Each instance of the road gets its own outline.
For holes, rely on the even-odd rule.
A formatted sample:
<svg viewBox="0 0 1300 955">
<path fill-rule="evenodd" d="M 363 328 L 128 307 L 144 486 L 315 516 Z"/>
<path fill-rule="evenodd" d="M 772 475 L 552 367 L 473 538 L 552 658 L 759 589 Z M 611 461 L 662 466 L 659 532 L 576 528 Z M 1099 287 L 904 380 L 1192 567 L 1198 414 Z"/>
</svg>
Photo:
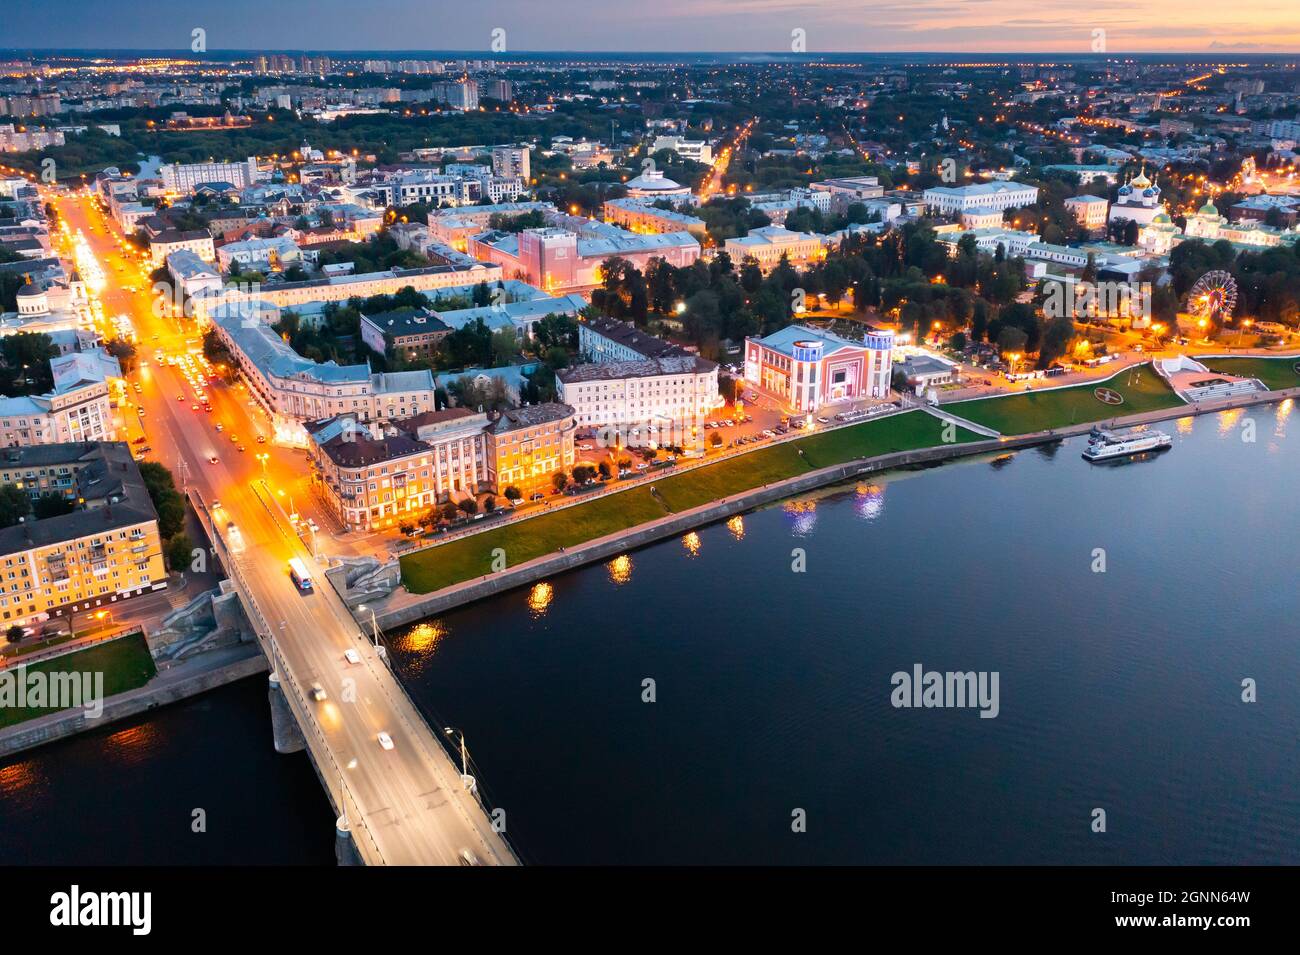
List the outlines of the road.
<svg viewBox="0 0 1300 955">
<path fill-rule="evenodd" d="M 99 295 L 107 318 L 128 314 L 136 329 L 142 366 L 133 376 L 141 387 L 132 400 L 144 409 L 143 423 L 153 451 L 211 512 L 215 529 L 230 543 L 229 572 L 257 609 L 251 614 L 270 651 L 323 782 L 354 831 L 358 850 L 366 861 L 402 865 L 461 865 L 465 849 L 481 864 L 516 864 L 517 860 L 474 796 L 467 792 L 457 768 L 329 584 L 289 523 L 286 488 L 305 470 L 302 453 L 254 442 L 259 430 L 270 433 L 262 412 L 251 409 L 242 386 L 207 384 L 212 413 L 192 409 L 195 390 L 176 368 L 153 360 L 153 348 L 175 356 L 196 348 L 194 331 L 153 313 L 147 264 L 122 255 L 117 236 L 88 196 L 59 197 L 55 203 L 71 234 L 84 234 L 109 281 Z M 304 558 L 318 583 L 311 594 L 302 594 L 286 572 L 291 556 Z M 310 686 L 318 682 L 327 694 L 321 703 L 309 699 Z M 395 747 L 385 751 L 377 740 L 380 731 L 389 734 Z M 363 662 L 351 666 L 343 655 L 357 649 Z"/>
</svg>

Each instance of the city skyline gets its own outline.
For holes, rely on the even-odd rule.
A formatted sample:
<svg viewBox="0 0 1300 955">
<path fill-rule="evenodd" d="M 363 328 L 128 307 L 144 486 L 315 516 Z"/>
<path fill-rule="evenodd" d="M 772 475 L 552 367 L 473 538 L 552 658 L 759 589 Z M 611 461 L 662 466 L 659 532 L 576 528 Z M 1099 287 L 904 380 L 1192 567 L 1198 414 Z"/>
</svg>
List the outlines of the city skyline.
<svg viewBox="0 0 1300 955">
<path fill-rule="evenodd" d="M 879 2 L 865 5 L 784 0 L 665 0 L 652 8 L 622 0 L 593 9 L 577 0 L 558 0 L 546 6 L 508 0 L 469 10 L 406 0 L 380 0 L 366 9 L 370 16 L 359 21 L 351 4 L 326 0 L 314 6 L 318 15 L 305 22 L 265 18 L 263 6 L 246 0 L 217 4 L 197 3 L 180 8 L 154 0 L 116 11 L 111 23 L 100 22 L 87 0 L 20 1 L 10 5 L 0 44 L 9 49 L 188 49 L 193 29 L 204 29 L 208 50 L 305 49 L 326 51 L 444 49 L 507 57 L 513 52 L 687 52 L 694 53 L 791 52 L 794 31 L 801 31 L 807 54 L 933 52 L 1090 54 L 1193 53 L 1286 53 L 1300 50 L 1300 23 L 1287 0 L 1264 0 L 1228 11 L 1209 0 L 1139 4 L 1101 0 L 1084 15 L 1062 0 L 1047 0 L 1030 10 L 1006 0 L 928 0 L 922 3 Z M 504 30 L 504 49 L 492 47 L 493 30 Z M 394 45 L 393 22 L 405 22 L 400 45 Z M 51 43 L 50 23 L 59 23 L 59 44 Z"/>
</svg>

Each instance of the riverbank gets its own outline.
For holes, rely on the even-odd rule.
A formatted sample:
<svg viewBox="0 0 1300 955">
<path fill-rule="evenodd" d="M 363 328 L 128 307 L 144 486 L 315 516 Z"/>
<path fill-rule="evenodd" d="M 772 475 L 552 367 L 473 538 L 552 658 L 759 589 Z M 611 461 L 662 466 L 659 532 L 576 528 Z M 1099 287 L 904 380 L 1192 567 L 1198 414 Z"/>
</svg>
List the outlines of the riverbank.
<svg viewBox="0 0 1300 955">
<path fill-rule="evenodd" d="M 84 732 L 101 728 L 143 712 L 195 696 L 206 691 L 268 670 L 267 662 L 255 642 L 210 651 L 164 669 L 142 686 L 107 696 L 103 702 L 102 715 L 90 720 L 82 708 L 68 709 L 28 719 L 0 731 L 0 759 Z"/>
<path fill-rule="evenodd" d="M 544 577 L 618 555 L 632 549 L 806 491 L 877 472 L 909 466 L 933 464 L 962 457 L 1020 449 L 1086 433 L 1099 423 L 1112 427 L 1128 427 L 1258 405 L 1264 405 L 1300 397 L 1299 387 L 1191 404 L 1179 403 L 1125 415 L 1093 418 L 1083 422 L 1010 437 L 981 440 L 970 431 L 951 443 L 866 456 L 781 480 L 711 502 L 640 521 L 573 545 L 552 541 L 548 553 L 532 556 L 497 572 L 490 571 L 494 548 L 502 548 L 508 561 L 511 553 L 491 531 L 453 543 L 463 546 L 479 542 L 475 557 L 487 572 L 422 593 L 399 589 L 375 614 L 379 626 L 388 631 L 474 601 L 538 581 Z M 404 581 L 409 560 L 435 561 L 442 547 L 435 547 L 403 560 Z M 629 505 L 622 510 L 629 520 L 645 513 L 645 507 Z M 915 414 L 941 425 L 939 420 L 918 410 L 891 417 L 895 419 Z M 653 489 L 639 488 L 640 493 L 657 497 L 658 481 Z M 448 562 L 441 574 L 455 573 L 454 565 Z M 675 478 L 684 481 L 694 476 L 689 472 Z M 604 500 L 613 501 L 629 492 L 622 492 Z M 563 520 L 566 512 L 548 515 Z M 886 423 L 887 419 L 862 426 Z M 952 413 L 952 405 L 942 410 Z"/>
</svg>

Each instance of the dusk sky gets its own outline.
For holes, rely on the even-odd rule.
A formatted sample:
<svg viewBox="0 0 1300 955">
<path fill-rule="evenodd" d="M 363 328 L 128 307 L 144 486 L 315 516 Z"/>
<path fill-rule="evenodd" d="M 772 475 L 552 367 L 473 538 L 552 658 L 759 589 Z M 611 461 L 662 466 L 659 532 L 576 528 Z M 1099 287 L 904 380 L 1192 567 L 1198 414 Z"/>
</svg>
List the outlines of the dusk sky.
<svg viewBox="0 0 1300 955">
<path fill-rule="evenodd" d="M 1095 0 L 1083 5 L 1074 0 L 866 0 L 487 0 L 474 4 L 413 0 L 318 0 L 308 3 L 269 3 L 264 0 L 126 0 L 111 4 L 98 0 L 5 0 L 0 13 L 0 47 L 189 49 L 192 29 L 206 29 L 208 49 L 413 49 L 481 51 L 488 56 L 491 30 L 504 27 L 509 51 L 789 51 L 792 29 L 806 30 L 807 52 L 945 51 L 986 52 L 1091 52 L 1094 28 L 1106 30 L 1106 52 L 1183 51 L 1216 54 L 1300 51 L 1300 12 L 1296 0 L 1146 0 Z"/>
</svg>

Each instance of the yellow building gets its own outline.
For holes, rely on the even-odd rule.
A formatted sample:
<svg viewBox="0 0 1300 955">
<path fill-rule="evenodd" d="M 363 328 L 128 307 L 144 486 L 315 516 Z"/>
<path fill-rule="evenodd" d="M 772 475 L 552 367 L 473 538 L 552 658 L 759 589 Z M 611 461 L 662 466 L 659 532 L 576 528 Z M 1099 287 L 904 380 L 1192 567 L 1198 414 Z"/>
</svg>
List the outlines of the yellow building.
<svg viewBox="0 0 1300 955">
<path fill-rule="evenodd" d="M 551 477 L 558 470 L 571 470 L 574 462 L 574 409 L 566 404 L 547 403 L 505 411 L 486 428 L 489 455 L 493 461 L 496 488 L 501 491 L 511 486 L 518 488 L 525 497 L 551 485 Z"/>
<path fill-rule="evenodd" d="M 0 483 L 26 491 L 33 499 L 54 491 L 75 502 L 77 509 L 68 514 L 40 519 L 32 518 L 0 530 L 0 615 L 3 626 L 33 626 L 48 619 L 110 606 L 128 598 L 166 587 L 167 581 L 155 509 L 126 443 L 59 444 L 6 449 L 0 459 Z"/>
</svg>

